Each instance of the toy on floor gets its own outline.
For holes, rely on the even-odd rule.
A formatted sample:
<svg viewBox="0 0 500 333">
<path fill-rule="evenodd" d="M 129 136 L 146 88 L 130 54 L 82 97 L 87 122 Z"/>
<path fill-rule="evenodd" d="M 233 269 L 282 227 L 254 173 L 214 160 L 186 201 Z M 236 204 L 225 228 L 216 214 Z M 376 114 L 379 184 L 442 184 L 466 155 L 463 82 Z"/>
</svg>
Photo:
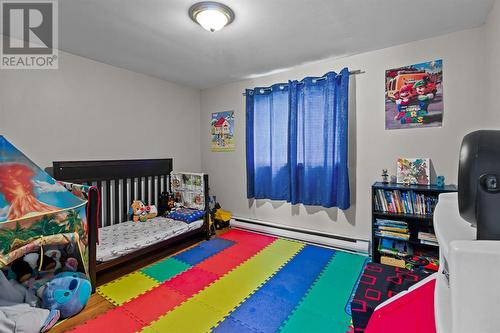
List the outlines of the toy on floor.
<svg viewBox="0 0 500 333">
<path fill-rule="evenodd" d="M 215 225 L 215 228 L 218 230 L 228 227 L 231 219 L 232 217 L 232 213 L 228 211 L 223 210 L 218 202 L 216 202 L 214 207 L 211 212 L 211 217 Z"/>
<path fill-rule="evenodd" d="M 156 206 L 152 205 L 146 205 L 140 200 L 134 200 L 130 208 L 129 213 L 131 216 L 132 214 L 132 220 L 135 222 L 145 222 L 149 219 L 151 219 L 157 216 L 158 212 Z"/>
<path fill-rule="evenodd" d="M 41 268 L 40 270 L 41 271 L 48 271 L 55 270 L 57 266 L 57 262 L 52 257 L 45 255 L 42 258 L 42 262 L 40 267 L 40 255 L 37 253 L 29 253 L 23 257 L 18 259 L 13 262 L 11 266 L 11 270 L 15 273 L 17 281 L 21 283 L 25 283 L 32 278 L 34 274 L 36 269 Z"/>
<path fill-rule="evenodd" d="M 67 318 L 73 316 L 81 311 L 87 303 L 91 293 L 91 284 L 87 279 L 81 278 L 85 275 L 77 272 L 64 272 L 57 275 L 51 281 L 47 283 L 43 293 L 42 301 L 44 307 L 50 310 L 59 310 L 61 314 L 61 318 Z"/>
</svg>

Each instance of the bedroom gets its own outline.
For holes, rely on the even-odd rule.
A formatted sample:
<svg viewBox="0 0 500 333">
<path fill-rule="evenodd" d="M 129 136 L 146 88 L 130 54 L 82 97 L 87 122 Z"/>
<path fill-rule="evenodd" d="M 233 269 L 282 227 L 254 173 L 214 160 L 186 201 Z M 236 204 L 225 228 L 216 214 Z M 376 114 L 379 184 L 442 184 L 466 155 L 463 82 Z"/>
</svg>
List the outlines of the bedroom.
<svg viewBox="0 0 500 333">
<path fill-rule="evenodd" d="M 221 252 L 246 242 L 254 245 L 293 239 L 311 247 L 344 253 L 353 253 L 388 268 L 409 264 L 400 256 L 390 256 L 381 264 L 377 219 L 405 221 L 411 229 L 412 217 L 396 219 L 379 214 L 378 190 L 409 192 L 404 184 L 392 184 L 400 157 L 429 159 L 429 189 L 436 187 L 437 176 L 444 176 L 445 188 L 457 184 L 460 191 L 459 158 L 462 141 L 467 134 L 479 130 L 496 130 L 500 124 L 496 104 L 500 51 L 500 5 L 497 0 L 385 1 L 222 1 L 227 7 L 218 7 L 228 24 L 217 32 L 206 31 L 189 10 L 197 1 L 116 1 L 66 0 L 52 3 L 54 11 L 52 28 L 56 67 L 26 68 L 21 63 L 0 63 L 0 134 L 37 165 L 58 180 L 99 186 L 99 206 L 88 204 L 96 210 L 101 227 L 129 220 L 128 210 L 134 199 L 142 199 L 146 205 L 160 206 L 160 193 L 171 189 L 170 171 L 209 175 L 202 196 L 208 207 L 214 195 L 224 211 L 232 212 L 231 227 L 222 229 L 207 242 L 201 233 L 123 261 L 106 276 L 101 275 L 102 285 L 137 272 L 194 245 L 200 256 Z M 304 166 L 289 169 L 289 119 L 266 125 L 248 122 L 252 102 L 273 96 L 272 87 L 286 86 L 282 115 L 304 112 L 299 103 L 293 110 L 288 98 L 294 88 L 298 98 L 309 85 L 325 86 L 328 79 L 309 84 L 307 78 L 322 78 L 328 72 L 335 82 L 343 81 L 343 111 L 348 119 L 339 125 L 345 132 L 342 164 L 348 171 L 348 191 L 342 190 L 344 202 L 309 203 L 307 195 L 291 198 L 290 191 L 300 177 L 292 175 Z M 178 302 L 192 304 L 200 314 L 200 321 L 214 324 L 179 331 L 208 331 L 221 321 L 263 332 L 280 330 L 294 315 L 300 300 L 319 274 L 310 269 L 312 280 L 286 290 L 300 294 L 300 299 L 284 300 L 274 321 L 264 316 L 238 317 L 236 305 L 263 288 L 249 288 L 237 303 L 205 304 L 199 291 Z M 437 86 L 431 103 L 441 118 L 422 125 L 403 124 L 394 110 L 401 105 L 389 84 L 398 72 L 424 64 L 437 65 L 442 76 L 428 76 Z M 142 314 L 107 301 L 97 289 L 82 312 L 54 327 L 54 332 L 70 329 L 83 330 L 89 325 L 109 324 L 107 330 L 113 332 L 111 321 L 130 323 L 130 310 L 134 318 Z M 472 299 L 468 293 L 461 304 L 445 300 L 445 308 L 468 314 L 463 321 L 484 324 L 474 330 L 449 318 L 442 324 L 437 303 L 422 309 L 439 332 L 455 331 L 498 331 L 499 319 L 464 307 L 469 303 L 480 309 L 489 304 L 485 293 Z M 266 164 L 271 160 L 287 168 L 287 177 L 251 175 L 248 141 L 256 148 L 251 156 Z M 180 312 L 167 310 L 140 320 L 140 325 L 129 325 L 128 331 L 155 330 L 152 324 L 162 318 L 183 323 Z M 496 269 L 481 253 L 483 266 L 467 264 L 476 275 L 456 272 L 465 284 L 489 285 L 479 272 Z M 108 162 L 112 164 L 79 167 L 75 174 L 57 174 L 53 162 Z M 6 26 L 7 9 L 3 9 L 2 57 L 20 55 L 5 53 L 6 47 L 23 45 L 4 37 L 15 27 L 15 13 Z M 247 134 L 258 133 L 257 138 L 278 128 L 284 132 L 272 139 L 283 149 L 276 152 Z M 357 311 L 341 311 L 348 323 L 343 332 L 355 329 L 359 319 Z M 87 220 L 89 247 L 100 237 L 90 214 Z M 315 201 L 329 196 L 313 189 L 325 188 L 313 181 L 307 182 Z M 418 233 L 435 234 L 432 225 L 438 218 L 427 218 L 431 226 L 427 230 L 410 230 L 412 240 L 418 240 Z M 336 319 L 318 302 L 318 311 L 309 318 Z M 353 282 L 342 292 L 355 298 L 358 274 L 352 273 Z M 254 270 L 265 275 L 259 285 L 282 270 L 267 271 L 260 266 Z M 302 331 L 336 330 L 327 325 L 303 327 Z M 231 130 L 218 129 L 222 112 Z M 210 285 L 212 274 L 194 280 Z M 140 299 L 153 286 L 137 293 L 133 299 Z M 466 223 L 456 212 L 455 224 Z M 268 191 L 265 184 L 272 184 L 279 192 Z M 0 226 L 9 229 L 16 224 L 11 221 Z M 199 246 L 215 242 L 217 249 Z M 378 331 L 401 331 L 401 326 Z M 383 184 L 382 173 L 387 174 L 389 184 Z M 375 321 L 365 332 L 376 331 Z M 370 312 L 383 302 L 372 302 Z M 435 198 L 436 193 L 415 192 Z M 353 306 L 351 297 L 342 307 Z M 480 250 L 479 239 L 471 248 Z M 157 162 L 152 171 L 145 165 Z M 217 314 L 204 314 L 207 307 Z M 139 159 L 138 167 L 127 165 Z M 325 167 L 331 176 L 339 174 Z M 121 161 L 118 167 L 109 161 Z M 253 193 L 247 187 L 254 182 Z M 443 255 L 440 243 L 438 256 Z"/>
</svg>

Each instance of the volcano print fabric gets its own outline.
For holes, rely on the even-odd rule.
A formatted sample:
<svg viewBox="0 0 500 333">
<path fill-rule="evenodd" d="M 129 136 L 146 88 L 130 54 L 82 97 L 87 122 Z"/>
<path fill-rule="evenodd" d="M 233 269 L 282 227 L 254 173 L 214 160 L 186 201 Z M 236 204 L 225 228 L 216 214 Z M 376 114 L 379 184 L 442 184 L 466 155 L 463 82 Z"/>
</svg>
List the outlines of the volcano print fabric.
<svg viewBox="0 0 500 333">
<path fill-rule="evenodd" d="M 65 187 L 58 183 L 44 171 L 36 165 L 2 136 L 0 136 L 0 222 L 17 220 L 22 218 L 42 215 L 72 208 L 76 208 L 85 204 L 85 202 L 67 191 Z"/>
<path fill-rule="evenodd" d="M 44 237 L 44 243 L 50 243 L 61 235 L 71 236 L 77 234 L 82 246 L 86 245 L 87 235 L 85 206 L 86 201 L 75 196 L 34 163 L 2 136 L 0 136 L 0 266 L 5 265 L 26 253 L 37 248 L 33 241 Z"/>
</svg>

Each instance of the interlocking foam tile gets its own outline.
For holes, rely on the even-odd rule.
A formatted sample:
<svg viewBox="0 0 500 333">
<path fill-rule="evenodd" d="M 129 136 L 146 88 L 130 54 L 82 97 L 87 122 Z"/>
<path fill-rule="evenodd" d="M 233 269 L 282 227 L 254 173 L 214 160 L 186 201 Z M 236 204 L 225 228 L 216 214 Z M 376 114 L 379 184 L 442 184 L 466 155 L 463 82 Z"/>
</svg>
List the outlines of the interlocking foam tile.
<svg viewBox="0 0 500 333">
<path fill-rule="evenodd" d="M 352 317 L 346 313 L 345 309 L 346 305 L 350 298 L 353 287 L 356 283 L 360 273 L 364 266 L 366 257 L 337 251 L 331 260 L 301 302 L 290 316 L 282 327 L 282 332 L 301 332 L 305 331 L 324 332 L 347 332 Z"/>
<path fill-rule="evenodd" d="M 276 332 L 302 298 L 328 262 L 331 258 L 335 251 L 318 247 L 307 245 L 280 270 L 250 297 L 231 313 L 231 317 L 260 332 Z M 214 330 L 219 333 L 219 326 Z"/>
<path fill-rule="evenodd" d="M 140 295 L 158 285 L 158 282 L 151 278 L 139 272 L 134 272 L 97 288 L 97 292 L 115 305 L 120 305 Z"/>
<path fill-rule="evenodd" d="M 257 331 L 256 331 L 237 320 L 229 316 L 218 326 L 217 327 L 215 331 L 219 333 L 236 333 L 234 332 L 241 333 L 261 333 Z"/>
<path fill-rule="evenodd" d="M 212 322 L 213 318 L 222 318 L 223 316 L 222 312 L 202 302 L 199 301 L 190 303 L 190 312 L 186 313 L 178 311 L 175 309 L 168 314 L 170 320 L 161 320 L 166 317 L 161 318 L 157 321 L 153 322 L 150 326 L 144 327 L 143 332 L 151 332 L 162 333 L 166 332 L 171 333 L 206 332 L 210 330 L 210 326 L 206 326 L 208 322 Z"/>
<path fill-rule="evenodd" d="M 266 241 L 261 244 L 246 244 L 238 243 L 231 247 L 209 258 L 196 266 L 205 270 L 222 276 L 230 270 L 244 262 L 274 241 L 276 239 L 266 239 Z"/>
<path fill-rule="evenodd" d="M 219 275 L 212 273 L 196 267 L 194 267 L 165 282 L 164 285 L 177 291 L 188 297 L 190 297 L 198 292 L 207 286 L 211 283 L 219 278 Z"/>
<path fill-rule="evenodd" d="M 190 265 L 178 260 L 174 258 L 170 258 L 158 262 L 141 270 L 141 272 L 154 279 L 160 282 L 163 282 L 188 269 L 191 267 Z"/>
<path fill-rule="evenodd" d="M 268 242 L 277 239 L 277 237 L 269 236 L 240 230 L 236 229 L 233 229 L 228 232 L 217 237 L 222 238 L 234 241 L 238 243 L 251 243 L 256 244 L 260 242 Z"/>
<path fill-rule="evenodd" d="M 235 242 L 227 239 L 215 238 L 215 239 L 201 243 L 201 244 L 178 254 L 173 257 L 174 258 L 188 264 L 193 266 L 197 264 L 211 256 L 235 244 Z"/>
<path fill-rule="evenodd" d="M 94 319 L 88 321 L 72 330 L 70 332 L 79 333 L 94 333 L 98 332 L 117 333 L 130 333 L 140 331 L 143 325 L 143 324 L 136 320 L 125 311 L 119 307 L 110 310 Z"/>
<path fill-rule="evenodd" d="M 298 252 L 305 246 L 296 242 L 278 239 L 254 256 L 201 291 L 173 310 L 150 325 L 148 329 L 160 331 L 173 331 L 169 328 L 175 327 L 177 331 L 188 332 L 207 332 L 226 316 L 247 297 L 258 288 Z M 201 304 L 208 304 L 217 311 L 205 311 L 202 319 L 198 314 Z M 192 319 L 196 313 L 196 320 Z"/>
<path fill-rule="evenodd" d="M 145 325 L 165 314 L 189 298 L 189 297 L 169 288 L 163 284 L 124 304 L 122 308 L 140 320 Z"/>
</svg>

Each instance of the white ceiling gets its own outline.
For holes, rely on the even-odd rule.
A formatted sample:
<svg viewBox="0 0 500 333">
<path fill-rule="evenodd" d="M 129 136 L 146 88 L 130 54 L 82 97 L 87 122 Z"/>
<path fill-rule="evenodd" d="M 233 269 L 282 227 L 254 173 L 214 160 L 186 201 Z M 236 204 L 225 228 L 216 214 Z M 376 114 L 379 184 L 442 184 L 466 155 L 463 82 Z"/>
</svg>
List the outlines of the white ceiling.
<svg viewBox="0 0 500 333">
<path fill-rule="evenodd" d="M 194 87 L 205 88 L 223 84 L 308 62 L 373 50 L 482 25 L 485 21 L 494 0 L 220 0 L 234 10 L 236 17 L 233 23 L 219 32 L 209 33 L 190 20 L 187 13 L 189 7 L 197 0 L 60 0 L 59 4 L 60 48 L 65 51 L 116 66 Z"/>
</svg>

